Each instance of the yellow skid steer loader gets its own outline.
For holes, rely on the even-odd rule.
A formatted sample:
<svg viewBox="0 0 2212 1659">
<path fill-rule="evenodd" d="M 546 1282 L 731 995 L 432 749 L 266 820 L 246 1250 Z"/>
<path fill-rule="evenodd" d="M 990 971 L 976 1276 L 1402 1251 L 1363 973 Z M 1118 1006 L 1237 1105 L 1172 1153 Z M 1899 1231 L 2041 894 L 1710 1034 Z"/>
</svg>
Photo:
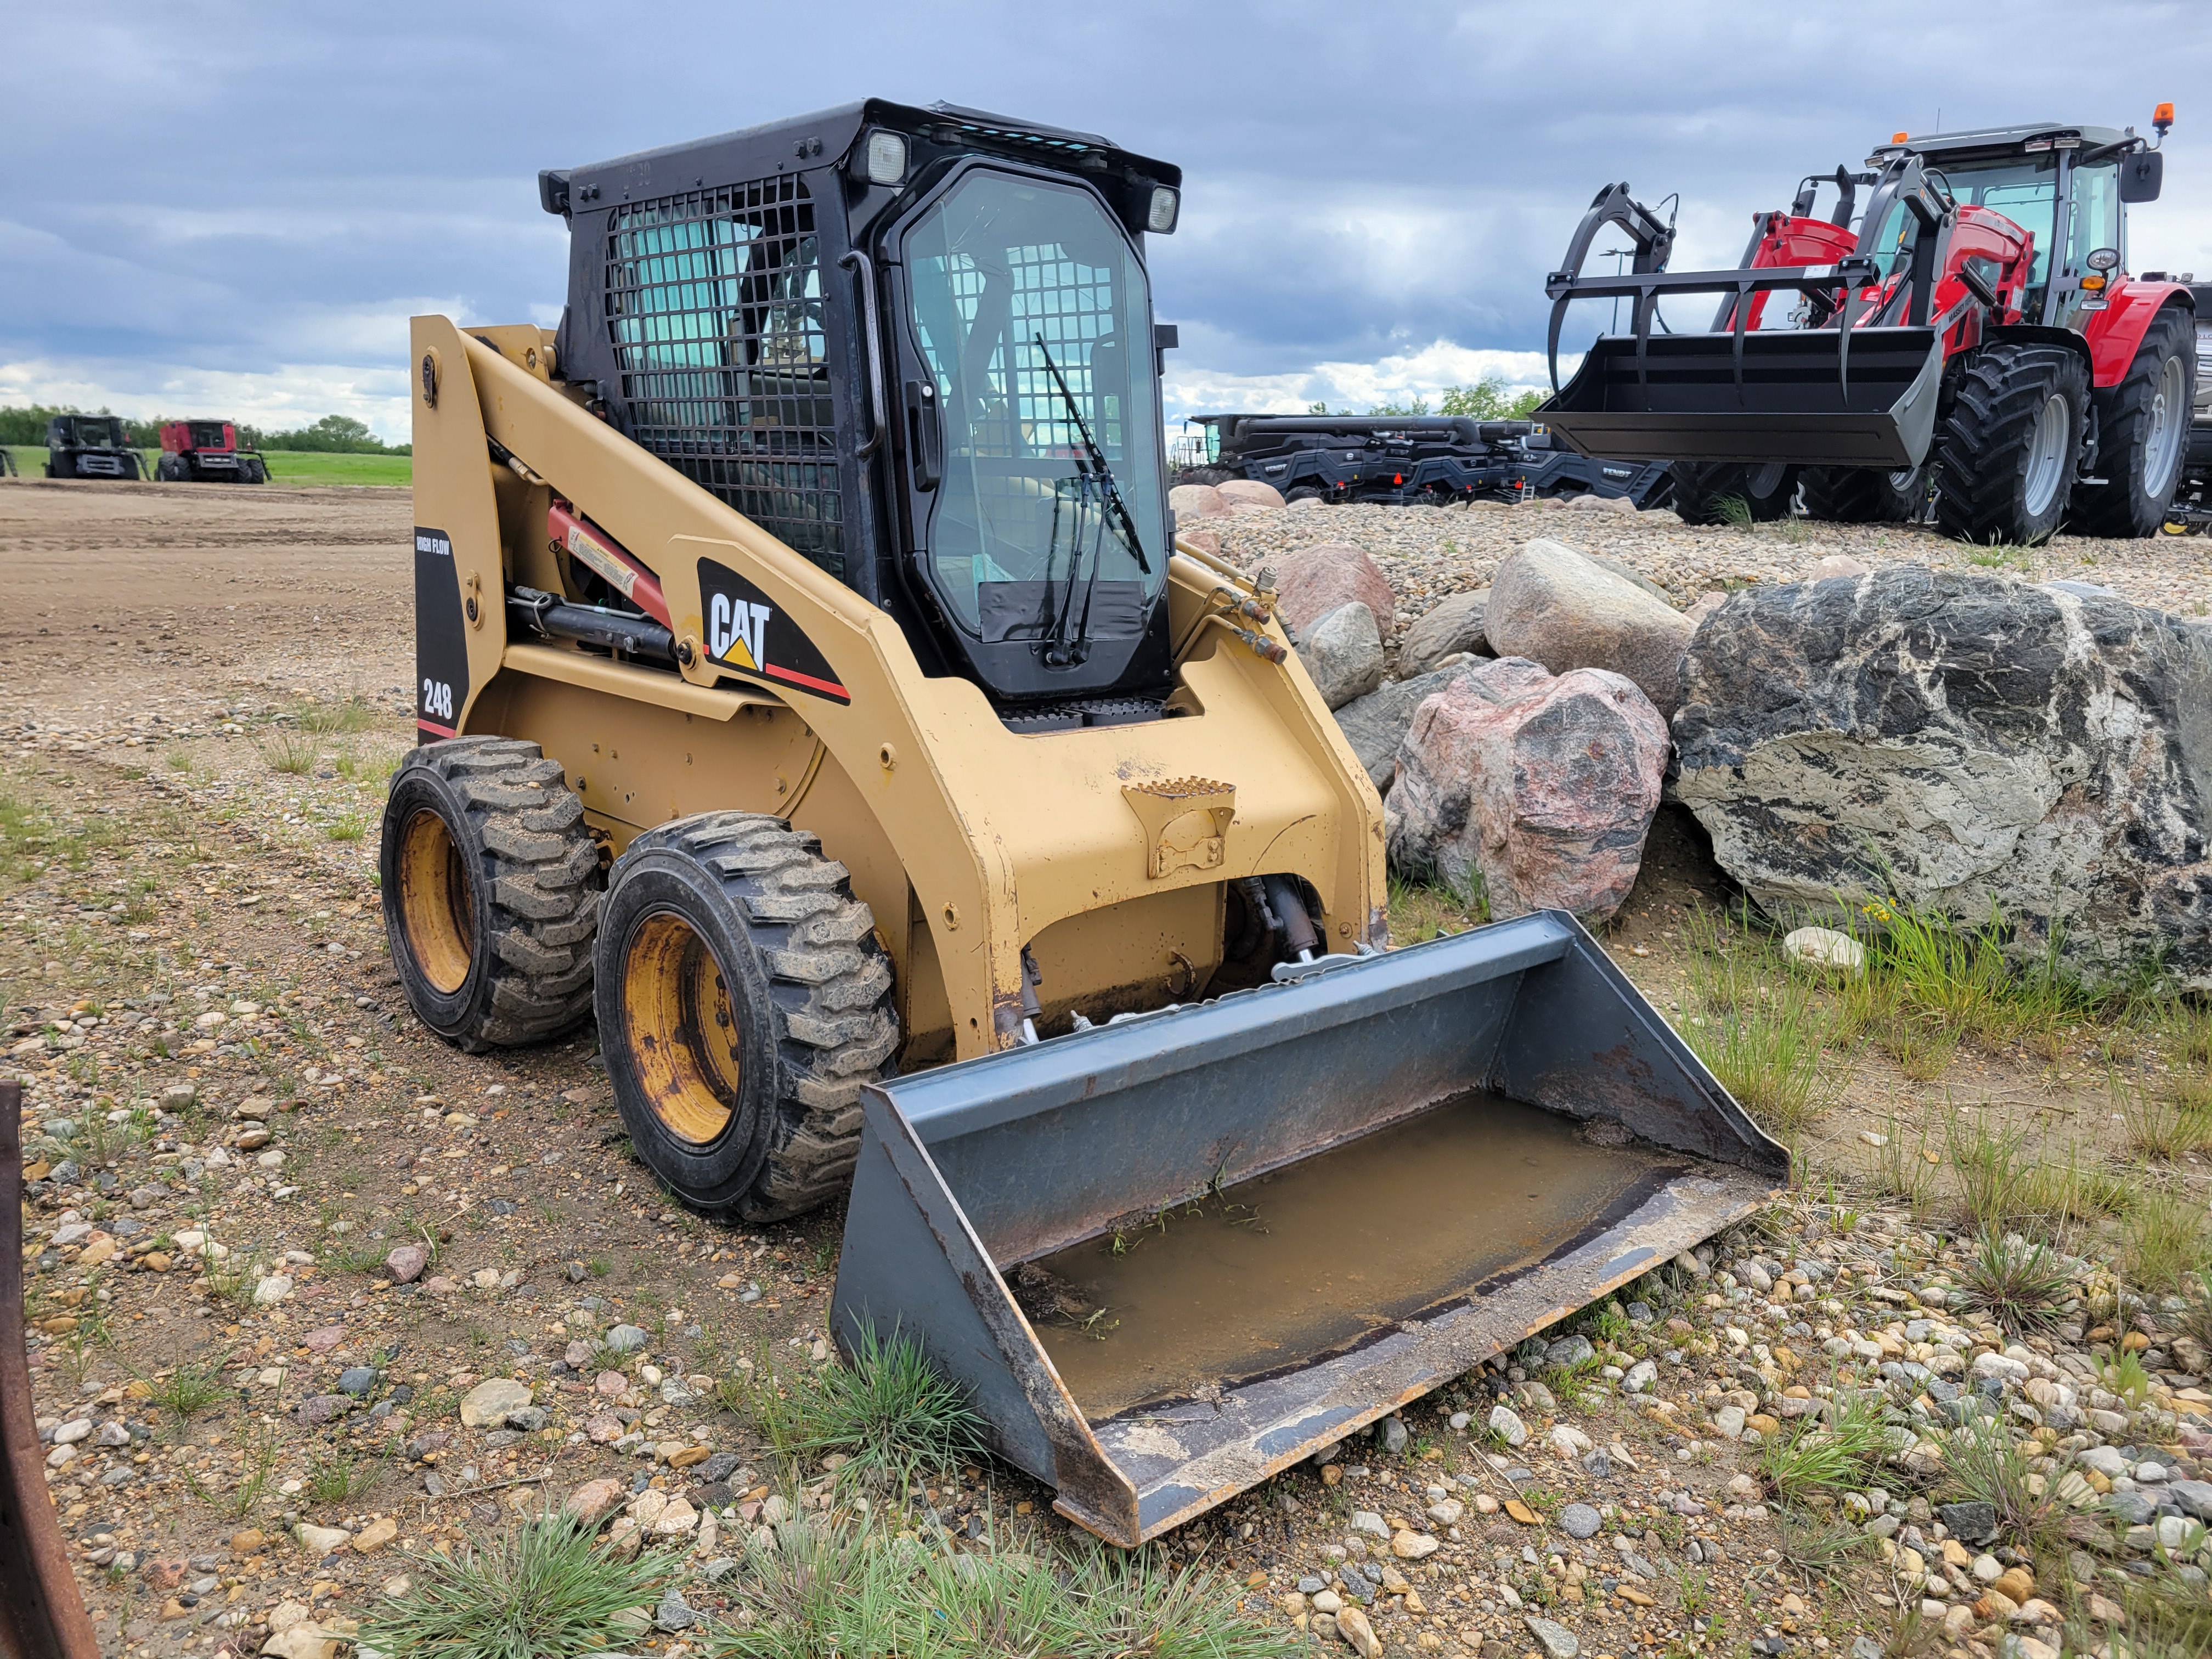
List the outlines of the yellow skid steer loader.
<svg viewBox="0 0 2212 1659">
<path fill-rule="evenodd" d="M 403 986 L 426 1025 L 466 1048 L 539 1042 L 593 1018 L 617 1103 L 639 1154 L 679 1200 L 710 1218 L 775 1220 L 853 1192 L 835 1306 L 839 1341 L 896 1327 L 969 1388 L 1006 1456 L 1058 1487 L 1064 1513 L 1133 1545 L 1379 1416 L 1745 1213 L 1787 1164 L 1570 919 L 1547 914 L 1404 952 L 1387 952 L 1380 801 L 1293 654 L 1266 572 L 1251 577 L 1176 538 L 1166 498 L 1159 370 L 1175 333 L 1153 323 L 1144 249 L 1176 227 L 1179 171 L 1094 137 L 959 108 L 872 101 L 540 177 L 541 199 L 571 230 L 568 302 L 558 329 L 413 322 L 418 746 L 392 781 L 380 865 L 388 932 Z M 1320 1261 L 1352 1251 L 1398 1264 L 1370 1280 L 1333 1279 Z M 1359 1191 L 1357 1224 L 1315 1194 Z"/>
</svg>

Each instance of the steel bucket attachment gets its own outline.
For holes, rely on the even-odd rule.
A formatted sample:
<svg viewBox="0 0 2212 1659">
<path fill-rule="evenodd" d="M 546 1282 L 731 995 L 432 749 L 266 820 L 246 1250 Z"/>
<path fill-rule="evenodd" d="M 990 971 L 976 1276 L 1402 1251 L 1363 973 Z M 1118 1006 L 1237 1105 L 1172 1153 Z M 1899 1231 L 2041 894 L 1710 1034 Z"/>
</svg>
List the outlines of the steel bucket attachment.
<svg viewBox="0 0 2212 1659">
<path fill-rule="evenodd" d="M 1899 326 L 1651 335 L 1641 343 L 1629 335 L 1598 338 L 1571 379 L 1534 416 L 1584 456 L 1634 459 L 1911 469 L 1925 458 L 1933 434 L 1943 361 L 1940 333 L 1933 327 Z"/>
<path fill-rule="evenodd" d="M 1788 1162 L 1571 917 L 1549 911 L 1173 1012 L 1126 1021 L 871 1087 L 832 1310 L 836 1337 L 849 1352 L 863 1331 L 906 1336 L 968 1390 L 1006 1458 L 1057 1490 L 1056 1510 L 1113 1543 L 1133 1547 L 1450 1380 L 1752 1211 L 1788 1176 Z"/>
</svg>

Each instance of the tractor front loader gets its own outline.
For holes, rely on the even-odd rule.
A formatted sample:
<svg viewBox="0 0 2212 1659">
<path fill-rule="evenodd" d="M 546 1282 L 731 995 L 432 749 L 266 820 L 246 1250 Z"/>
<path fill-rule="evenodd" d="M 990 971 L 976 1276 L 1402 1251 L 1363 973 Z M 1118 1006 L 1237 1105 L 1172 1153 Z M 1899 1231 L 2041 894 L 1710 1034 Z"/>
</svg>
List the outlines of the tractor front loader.
<svg viewBox="0 0 2212 1659">
<path fill-rule="evenodd" d="M 1722 495 L 1741 495 L 1759 518 L 1787 512 L 1801 483 L 1808 511 L 1830 519 L 1904 521 L 1928 509 L 1948 532 L 1968 540 L 2033 544 L 2067 525 L 2087 533 L 2138 538 L 2159 530 L 2181 477 L 2195 370 L 2192 294 L 2185 284 L 2126 275 L 2124 205 L 2157 198 L 2164 157 L 2132 131 L 2045 125 L 1908 138 L 1877 149 L 1863 171 L 1805 179 L 1790 211 L 1759 215 L 1742 265 L 1729 271 L 1669 272 L 1674 229 L 1617 185 L 1600 192 L 1571 242 L 1566 263 L 1547 280 L 1554 395 L 1537 415 L 1579 452 L 1674 461 L 1678 509 L 1704 518 Z M 1556 358 L 1568 305 L 1587 298 L 1632 299 L 1632 332 L 1599 337 L 1564 387 Z M 1702 332 L 1667 332 L 1658 307 L 1670 295 L 1720 295 L 1717 313 Z M 1613 226 L 1634 243 L 1633 269 L 1613 276 L 1580 274 L 1596 235 Z M 1838 201 L 1827 220 L 1812 216 L 1818 186 L 1833 182 Z M 2160 105 L 2154 125 L 2162 139 L 2172 111 Z"/>
<path fill-rule="evenodd" d="M 961 109 L 873 101 L 540 178 L 541 198 L 571 229 L 568 301 L 560 328 L 412 324 L 419 745 L 392 780 L 380 858 L 388 934 L 403 986 L 426 1025 L 467 1048 L 538 1042 L 592 1019 L 617 1104 L 639 1155 L 678 1198 L 707 1217 L 765 1222 L 851 1194 L 836 1297 L 838 1341 L 900 1331 L 969 1389 L 1006 1456 L 1058 1488 L 1063 1512 L 1130 1546 L 1337 1439 L 1746 1213 L 1788 1164 L 1570 918 L 1545 915 L 1406 951 L 1387 951 L 1381 804 L 1289 647 L 1270 584 L 1173 539 L 1145 243 L 1176 225 L 1178 172 L 1094 137 Z M 1356 1283 L 1328 1265 L 1353 1258 L 1394 1267 Z"/>
</svg>

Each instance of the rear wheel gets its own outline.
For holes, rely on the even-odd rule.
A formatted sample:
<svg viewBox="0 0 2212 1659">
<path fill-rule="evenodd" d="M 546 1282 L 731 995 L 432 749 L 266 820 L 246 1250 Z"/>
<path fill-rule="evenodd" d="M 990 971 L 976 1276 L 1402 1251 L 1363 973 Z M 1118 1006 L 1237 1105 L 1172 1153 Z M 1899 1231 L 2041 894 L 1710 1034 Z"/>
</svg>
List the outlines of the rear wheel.
<svg viewBox="0 0 2212 1659">
<path fill-rule="evenodd" d="M 259 459 L 248 459 L 241 463 L 240 476 L 243 481 L 249 483 L 258 484 L 266 483 L 267 476 L 264 464 Z"/>
<path fill-rule="evenodd" d="M 1737 464 L 1675 462 L 1671 468 L 1675 512 L 1688 523 L 1720 523 L 1729 521 L 1731 498 L 1741 501 L 1753 521 L 1769 521 L 1787 514 L 1796 488 L 1796 468 L 1776 461 L 1753 467 Z"/>
<path fill-rule="evenodd" d="M 2063 522 L 2075 479 L 2089 395 L 2088 374 L 2078 355 L 2065 347 L 2001 341 L 1981 350 L 1962 375 L 1952 410 L 1941 429 L 1937 454 L 1941 471 L 1936 515 L 1942 529 L 1955 538 L 1984 544 L 2032 544 L 2048 539 Z"/>
<path fill-rule="evenodd" d="M 156 477 L 159 482 L 182 482 L 189 477 L 188 471 L 179 457 L 173 454 L 165 454 L 156 466 Z"/>
<path fill-rule="evenodd" d="M 535 743 L 471 736 L 416 748 L 404 758 L 390 789 L 383 820 L 379 877 L 392 961 L 410 1006 L 428 1029 L 471 1053 L 544 1041 L 574 1027 L 592 1011 L 592 945 L 601 901 L 599 853 L 558 762 L 544 758 Z"/>
<path fill-rule="evenodd" d="M 1927 470 L 1924 466 L 1890 471 L 1875 468 L 1808 468 L 1802 475 L 1803 501 L 1808 518 L 1844 523 L 1903 523 L 1917 518 L 1927 505 Z"/>
<path fill-rule="evenodd" d="M 867 906 L 853 896 L 846 867 L 821 855 L 817 837 L 767 815 L 720 811 L 677 821 L 639 835 L 612 870 L 597 949 L 597 1005 L 602 1052 L 621 1114 L 640 1158 L 685 1205 L 714 1218 L 763 1222 L 803 1212 L 834 1198 L 847 1186 L 860 1142 L 860 1088 L 890 1073 L 899 1036 L 891 970 Z"/>
<path fill-rule="evenodd" d="M 2191 315 L 2175 307 L 2155 318 L 2126 374 L 2113 387 L 2094 394 L 2100 419 L 2100 471 L 2106 481 L 2101 484 L 2083 484 L 2076 490 L 2070 514 L 2073 526 L 2090 535 L 2138 538 L 2155 534 L 2164 521 L 2180 481 L 2190 434 L 2196 363 Z"/>
</svg>

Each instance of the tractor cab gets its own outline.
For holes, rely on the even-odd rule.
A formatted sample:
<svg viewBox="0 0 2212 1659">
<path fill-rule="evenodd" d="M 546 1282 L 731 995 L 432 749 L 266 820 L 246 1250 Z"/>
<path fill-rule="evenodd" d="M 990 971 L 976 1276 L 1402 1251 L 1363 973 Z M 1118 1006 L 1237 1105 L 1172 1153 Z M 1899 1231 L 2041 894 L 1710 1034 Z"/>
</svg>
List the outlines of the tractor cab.
<svg viewBox="0 0 2212 1659">
<path fill-rule="evenodd" d="M 162 453 L 156 477 L 168 482 L 214 481 L 260 483 L 266 481 L 265 462 L 257 454 L 240 447 L 234 423 L 216 420 L 186 420 L 165 422 L 159 430 Z"/>
<path fill-rule="evenodd" d="M 62 414 L 50 417 L 47 434 L 48 460 L 45 472 L 48 477 L 137 479 L 142 476 L 139 455 L 130 447 L 123 419 L 109 415 Z"/>
<path fill-rule="evenodd" d="M 569 294 L 556 347 L 560 375 L 611 423 L 896 617 L 927 672 L 973 679 L 1009 721 L 1058 727 L 1160 717 L 1172 682 L 1164 595 L 1170 541 L 1159 369 L 1144 240 L 1175 228 L 1181 173 L 1099 137 L 939 104 L 925 108 L 874 100 L 541 178 L 541 200 L 572 229 Z"/>
<path fill-rule="evenodd" d="M 1978 209 L 2000 216 L 2033 239 L 2033 253 L 2021 307 L 2025 320 L 2049 326 L 2075 327 L 2081 313 L 2104 308 L 2110 272 L 2126 269 L 2125 204 L 2155 199 L 2161 182 L 2158 152 L 2140 150 L 2133 134 L 2105 128 L 2033 125 L 1900 140 L 1875 149 L 1868 165 L 1880 170 L 1908 154 L 1919 157 L 1927 173 L 1962 210 Z M 1906 203 L 1893 200 L 1871 247 L 1892 275 L 1901 273 L 1916 236 Z M 2051 278 L 2055 254 L 2058 278 Z"/>
</svg>

